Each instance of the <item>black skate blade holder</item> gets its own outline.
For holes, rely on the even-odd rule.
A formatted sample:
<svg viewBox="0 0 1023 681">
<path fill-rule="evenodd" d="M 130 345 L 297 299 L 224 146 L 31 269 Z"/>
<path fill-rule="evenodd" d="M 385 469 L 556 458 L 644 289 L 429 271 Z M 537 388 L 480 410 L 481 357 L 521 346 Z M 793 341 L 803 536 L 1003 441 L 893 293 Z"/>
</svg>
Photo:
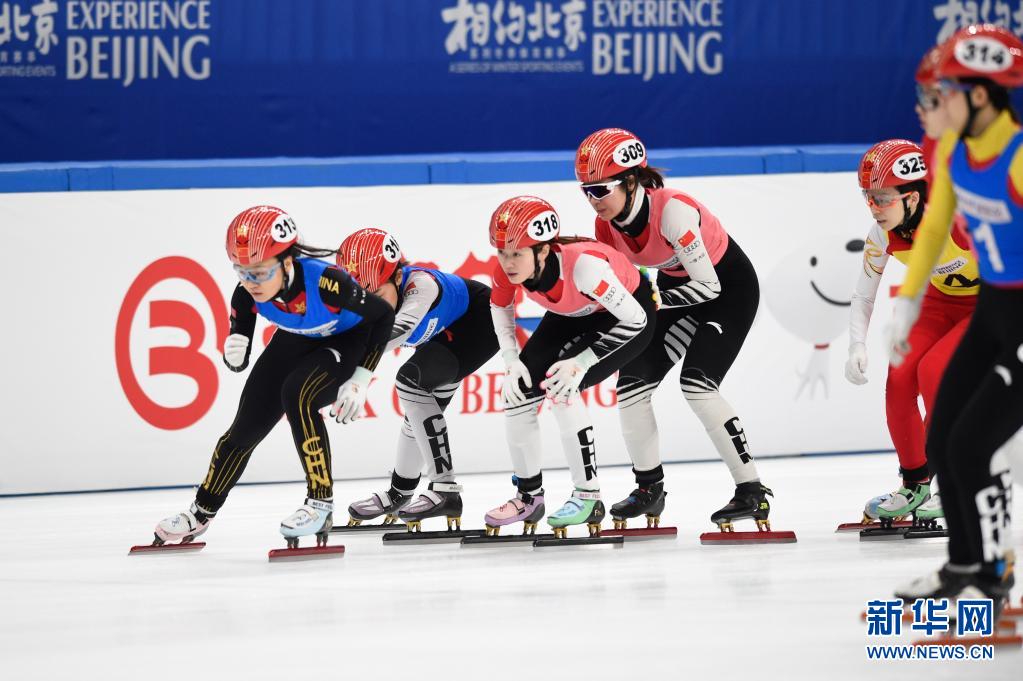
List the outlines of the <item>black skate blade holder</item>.
<svg viewBox="0 0 1023 681">
<path fill-rule="evenodd" d="M 419 532 L 406 531 L 402 532 L 386 532 L 381 539 L 384 544 L 395 546 L 402 545 L 434 544 L 441 543 L 459 543 L 465 538 L 485 536 L 485 530 L 440 530 L 442 531 Z"/>
<path fill-rule="evenodd" d="M 622 548 L 625 542 L 625 537 L 621 536 L 611 536 L 595 535 L 597 536 L 579 537 L 553 538 L 549 539 L 543 538 L 537 538 L 532 545 L 534 549 L 562 548 L 576 548 L 589 547 L 610 546 L 614 548 Z"/>
<path fill-rule="evenodd" d="M 555 539 L 554 533 L 544 533 L 542 534 L 524 534 L 499 536 L 495 535 L 489 536 L 476 536 L 466 537 L 461 540 L 461 547 L 492 547 L 511 546 L 532 547 L 536 540 L 547 539 Z"/>
</svg>

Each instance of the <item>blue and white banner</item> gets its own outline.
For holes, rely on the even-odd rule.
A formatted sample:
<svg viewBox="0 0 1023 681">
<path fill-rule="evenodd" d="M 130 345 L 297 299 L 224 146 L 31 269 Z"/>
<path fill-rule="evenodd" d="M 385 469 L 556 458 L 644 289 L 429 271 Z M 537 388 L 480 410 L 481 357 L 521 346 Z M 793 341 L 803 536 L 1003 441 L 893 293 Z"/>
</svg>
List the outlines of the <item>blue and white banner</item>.
<svg viewBox="0 0 1023 681">
<path fill-rule="evenodd" d="M 615 124 L 635 130 L 651 148 L 677 147 L 871 142 L 884 137 L 919 135 L 913 112 L 913 70 L 926 49 L 964 24 L 987 20 L 1023 34 L 1023 0 L 786 0 L 306 0 L 0 0 L 0 162 L 130 159 L 372 155 L 443 152 L 570 149 L 594 129 Z"/>
</svg>

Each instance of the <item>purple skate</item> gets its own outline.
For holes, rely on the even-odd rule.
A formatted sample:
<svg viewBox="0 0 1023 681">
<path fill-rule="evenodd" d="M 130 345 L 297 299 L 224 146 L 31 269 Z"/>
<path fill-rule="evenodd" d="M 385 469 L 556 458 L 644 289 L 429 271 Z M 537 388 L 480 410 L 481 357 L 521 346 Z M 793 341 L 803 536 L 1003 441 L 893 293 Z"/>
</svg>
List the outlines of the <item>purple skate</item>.
<svg viewBox="0 0 1023 681">
<path fill-rule="evenodd" d="M 544 517 L 545 511 L 543 491 L 534 496 L 519 491 L 515 498 L 485 514 L 486 536 L 498 536 L 501 526 L 513 524 L 520 521 L 524 522 L 523 536 L 535 534 L 538 521 Z"/>
</svg>

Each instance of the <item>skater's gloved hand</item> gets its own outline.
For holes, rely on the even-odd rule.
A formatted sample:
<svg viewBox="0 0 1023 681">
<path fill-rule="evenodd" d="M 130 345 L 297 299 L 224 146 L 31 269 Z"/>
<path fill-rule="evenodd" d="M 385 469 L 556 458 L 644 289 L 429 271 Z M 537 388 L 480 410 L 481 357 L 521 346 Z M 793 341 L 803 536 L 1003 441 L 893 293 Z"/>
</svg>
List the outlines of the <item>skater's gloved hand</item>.
<svg viewBox="0 0 1023 681">
<path fill-rule="evenodd" d="M 891 365 L 898 367 L 911 349 L 907 339 L 919 316 L 921 303 L 920 297 L 913 298 L 898 296 L 895 300 L 895 307 L 892 321 L 887 330 L 888 345 Z"/>
<path fill-rule="evenodd" d="M 502 388 L 502 398 L 506 407 L 512 407 L 517 406 L 525 401 L 525 395 L 520 386 L 520 379 L 528 388 L 532 388 L 532 380 L 528 369 L 520 359 L 516 350 L 505 350 L 502 355 L 506 365 L 505 379 Z"/>
<path fill-rule="evenodd" d="M 540 383 L 540 387 L 546 391 L 547 397 L 555 401 L 562 400 L 568 403 L 578 391 L 588 369 L 597 363 L 598 359 L 595 353 L 588 347 L 576 356 L 555 362 L 546 373 L 547 379 Z"/>
<path fill-rule="evenodd" d="M 330 412 L 330 416 L 336 419 L 338 423 L 348 424 L 353 422 L 359 418 L 367 398 L 368 388 L 372 375 L 370 371 L 363 367 L 357 367 L 351 378 L 340 387 L 336 401 Z"/>
<path fill-rule="evenodd" d="M 849 356 L 845 366 L 845 375 L 848 381 L 856 385 L 862 385 L 868 382 L 865 372 L 868 365 L 867 353 L 865 344 L 858 342 L 850 344 L 849 351 Z"/>
<path fill-rule="evenodd" d="M 228 367 L 233 371 L 240 371 L 244 369 L 247 363 L 247 355 L 250 339 L 246 336 L 242 334 L 231 334 L 226 339 L 224 345 L 224 360 Z"/>
</svg>

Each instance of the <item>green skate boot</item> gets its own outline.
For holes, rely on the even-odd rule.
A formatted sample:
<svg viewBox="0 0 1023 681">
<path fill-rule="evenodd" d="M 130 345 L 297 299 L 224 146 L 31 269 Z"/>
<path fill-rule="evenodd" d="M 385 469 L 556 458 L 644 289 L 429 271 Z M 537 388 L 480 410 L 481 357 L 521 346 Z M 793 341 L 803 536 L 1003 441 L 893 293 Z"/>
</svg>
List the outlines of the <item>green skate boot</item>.
<svg viewBox="0 0 1023 681">
<path fill-rule="evenodd" d="M 553 530 L 556 539 L 562 539 L 567 537 L 567 527 L 572 525 L 587 524 L 591 538 L 599 535 L 601 522 L 605 515 L 605 508 L 601 500 L 599 491 L 591 491 L 576 489 L 560 509 L 546 519 Z"/>
<path fill-rule="evenodd" d="M 903 518 L 911 514 L 915 514 L 916 510 L 930 498 L 930 483 L 908 483 L 892 494 L 890 498 L 879 504 L 877 508 L 878 518 L 882 526 L 890 526 L 894 520 Z"/>
</svg>

